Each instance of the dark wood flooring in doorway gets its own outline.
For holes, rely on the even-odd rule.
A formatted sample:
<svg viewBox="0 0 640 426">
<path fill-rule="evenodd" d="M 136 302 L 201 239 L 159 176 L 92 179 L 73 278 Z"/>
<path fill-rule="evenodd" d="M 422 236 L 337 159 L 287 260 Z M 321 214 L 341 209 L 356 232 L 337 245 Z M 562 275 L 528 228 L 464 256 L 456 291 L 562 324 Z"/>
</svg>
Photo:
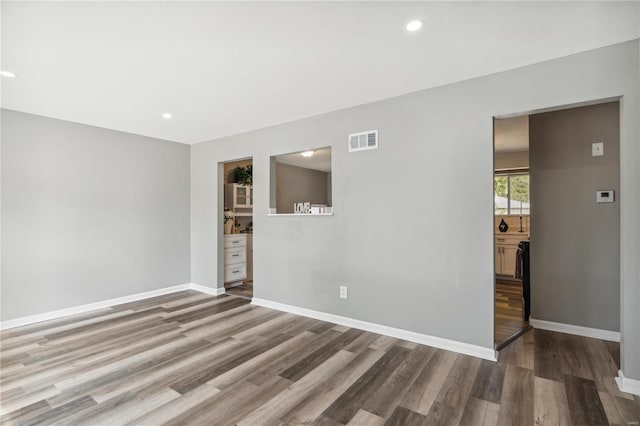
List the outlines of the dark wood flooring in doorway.
<svg viewBox="0 0 640 426">
<path fill-rule="evenodd" d="M 225 292 L 228 294 L 245 298 L 250 299 L 253 297 L 253 281 L 244 281 L 242 285 L 228 288 L 225 288 Z"/>
<path fill-rule="evenodd" d="M 1 424 L 24 425 L 233 425 L 309 424 L 340 425 L 497 424 L 534 425 L 635 424 L 640 418 L 640 399 L 618 391 L 613 378 L 617 372 L 618 344 L 543 331 L 530 331 L 503 350 L 497 363 L 354 329 L 250 305 L 247 299 L 230 296 L 211 297 L 191 290 L 78 315 L 3 331 L 0 369 L 2 409 Z"/>
<path fill-rule="evenodd" d="M 500 350 L 506 346 L 516 338 L 525 332 L 530 328 L 528 322 L 523 320 L 522 282 L 497 279 L 495 287 L 495 308 L 494 337 L 496 350 Z"/>
</svg>

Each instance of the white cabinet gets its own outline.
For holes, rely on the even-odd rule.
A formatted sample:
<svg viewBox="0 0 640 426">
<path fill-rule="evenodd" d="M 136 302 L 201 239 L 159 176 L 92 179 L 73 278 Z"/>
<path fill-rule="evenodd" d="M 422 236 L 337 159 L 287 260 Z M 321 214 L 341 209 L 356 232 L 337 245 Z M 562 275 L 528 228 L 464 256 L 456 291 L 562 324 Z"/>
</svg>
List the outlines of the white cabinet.
<svg viewBox="0 0 640 426">
<path fill-rule="evenodd" d="M 225 185 L 225 207 L 234 210 L 238 208 L 243 209 L 253 207 L 253 187 L 234 183 Z"/>
<path fill-rule="evenodd" d="M 224 236 L 224 279 L 225 287 L 231 287 L 241 285 L 243 280 L 247 278 L 247 234 L 232 234 Z"/>
<path fill-rule="evenodd" d="M 244 233 L 240 234 L 226 234 L 224 237 L 224 279 L 225 287 L 230 287 L 241 285 L 244 280 L 248 279 L 252 279 L 252 235 Z M 232 232 L 247 228 L 252 221 L 253 207 L 253 187 L 235 183 L 225 185 L 225 208 L 229 209 L 233 214 L 235 224 L 232 228 Z"/>
<path fill-rule="evenodd" d="M 234 247 L 232 248 L 225 248 L 225 265 L 230 265 L 238 263 L 246 263 L 247 257 L 247 247 Z"/>
<path fill-rule="evenodd" d="M 239 247 L 246 247 L 246 241 L 247 234 L 226 234 L 224 237 L 224 249 L 230 248 Z"/>
<path fill-rule="evenodd" d="M 500 234 L 496 234 L 495 239 L 495 271 L 496 275 L 508 276 L 514 279 L 516 268 L 516 255 L 519 242 L 527 238 L 526 235 Z"/>
<path fill-rule="evenodd" d="M 225 278 L 225 287 L 233 287 L 241 285 L 243 281 L 246 277 L 246 262 L 241 264 L 231 265 L 225 265 L 225 272 L 224 274 Z"/>
<path fill-rule="evenodd" d="M 494 250 L 495 268 L 495 274 L 497 275 L 501 275 L 502 271 L 502 246 L 500 245 L 496 242 Z"/>
<path fill-rule="evenodd" d="M 253 280 L 253 239 L 252 234 L 247 234 L 247 279 L 249 280 Z"/>
<path fill-rule="evenodd" d="M 517 245 L 504 245 L 502 248 L 502 256 L 503 260 L 502 269 L 502 275 L 506 275 L 511 277 L 515 277 L 516 267 L 516 255 L 518 247 Z"/>
</svg>

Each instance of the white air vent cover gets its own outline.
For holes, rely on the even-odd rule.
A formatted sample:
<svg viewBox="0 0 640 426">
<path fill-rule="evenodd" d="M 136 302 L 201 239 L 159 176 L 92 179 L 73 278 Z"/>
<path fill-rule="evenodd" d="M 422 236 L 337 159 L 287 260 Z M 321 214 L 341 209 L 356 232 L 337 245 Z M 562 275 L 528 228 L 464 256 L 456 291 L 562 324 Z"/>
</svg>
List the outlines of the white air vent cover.
<svg viewBox="0 0 640 426">
<path fill-rule="evenodd" d="M 349 152 L 374 149 L 378 149 L 378 131 L 376 130 L 361 132 L 349 135 Z"/>
</svg>

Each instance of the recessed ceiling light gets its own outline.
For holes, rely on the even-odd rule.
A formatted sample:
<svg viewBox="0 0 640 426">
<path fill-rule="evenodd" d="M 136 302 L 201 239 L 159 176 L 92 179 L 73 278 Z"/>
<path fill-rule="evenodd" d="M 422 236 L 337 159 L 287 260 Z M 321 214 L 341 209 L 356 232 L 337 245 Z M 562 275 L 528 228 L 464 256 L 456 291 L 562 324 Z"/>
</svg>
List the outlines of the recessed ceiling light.
<svg viewBox="0 0 640 426">
<path fill-rule="evenodd" d="M 413 32 L 417 31 L 422 28 L 424 23 L 422 21 L 418 20 L 414 20 L 407 23 L 406 27 L 407 31 Z"/>
<path fill-rule="evenodd" d="M 170 113 L 163 113 L 162 116 L 164 119 L 168 119 L 167 120 L 172 118 L 172 114 Z"/>
<path fill-rule="evenodd" d="M 17 75 L 14 73 L 9 71 L 3 70 L 1 72 L 0 70 L 0 75 L 4 76 L 2 77 L 15 78 Z"/>
<path fill-rule="evenodd" d="M 314 151 L 310 150 L 312 151 L 306 151 L 301 153 L 301 154 L 303 157 L 307 157 L 307 158 L 312 156 L 314 153 Z"/>
</svg>

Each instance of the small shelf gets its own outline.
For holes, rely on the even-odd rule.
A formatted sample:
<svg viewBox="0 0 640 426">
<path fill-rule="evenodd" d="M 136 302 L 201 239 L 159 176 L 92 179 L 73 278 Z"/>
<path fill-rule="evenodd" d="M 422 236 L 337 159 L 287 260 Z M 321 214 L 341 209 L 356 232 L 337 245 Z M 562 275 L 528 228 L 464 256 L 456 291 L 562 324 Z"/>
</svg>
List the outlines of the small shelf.
<svg viewBox="0 0 640 426">
<path fill-rule="evenodd" d="M 335 214 L 332 212 L 330 213 L 309 214 L 303 214 L 283 213 L 268 213 L 267 217 L 268 216 L 277 217 L 283 216 L 281 217 L 307 217 L 328 216 L 332 216 Z"/>
<path fill-rule="evenodd" d="M 280 216 L 297 217 L 306 217 L 327 216 L 333 216 L 333 212 L 329 213 L 320 213 L 312 214 L 290 213 L 268 213 L 267 216 L 272 216 L 276 217 Z"/>
<path fill-rule="evenodd" d="M 333 216 L 333 209 L 334 208 L 330 207 L 325 208 L 330 211 L 328 211 L 323 213 L 318 213 L 314 214 L 310 213 L 276 213 L 276 209 L 274 208 L 269 208 L 267 216 L 278 216 L 297 217 L 320 216 Z"/>
</svg>

